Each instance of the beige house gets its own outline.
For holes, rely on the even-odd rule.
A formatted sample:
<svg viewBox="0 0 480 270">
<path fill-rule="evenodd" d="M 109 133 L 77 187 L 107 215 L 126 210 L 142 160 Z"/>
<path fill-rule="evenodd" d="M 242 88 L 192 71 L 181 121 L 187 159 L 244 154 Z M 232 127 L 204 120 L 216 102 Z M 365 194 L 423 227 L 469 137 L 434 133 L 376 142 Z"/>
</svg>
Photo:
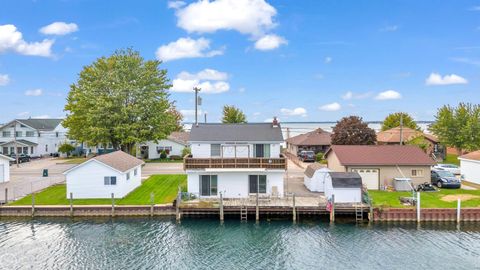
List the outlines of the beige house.
<svg viewBox="0 0 480 270">
<path fill-rule="evenodd" d="M 411 145 L 334 145 L 326 152 L 325 157 L 328 163 L 328 168 L 334 171 L 341 172 L 358 172 L 362 178 L 362 182 L 369 189 L 377 190 L 394 185 L 394 178 L 410 178 L 414 186 L 418 185 L 425 182 L 430 182 L 431 174 L 430 175 L 431 166 L 436 163 L 423 151 L 419 147 Z"/>
</svg>

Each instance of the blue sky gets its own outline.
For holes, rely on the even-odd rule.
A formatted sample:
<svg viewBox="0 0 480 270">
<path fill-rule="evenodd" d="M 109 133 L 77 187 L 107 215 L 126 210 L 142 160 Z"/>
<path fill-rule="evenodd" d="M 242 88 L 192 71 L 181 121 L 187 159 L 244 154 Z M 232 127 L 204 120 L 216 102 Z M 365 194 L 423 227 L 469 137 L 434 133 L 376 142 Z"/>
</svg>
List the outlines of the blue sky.
<svg viewBox="0 0 480 270">
<path fill-rule="evenodd" d="M 0 123 L 21 117 L 64 117 L 63 109 L 70 84 L 75 82 L 81 69 L 99 57 L 111 54 L 115 49 L 130 47 L 141 52 L 146 59 L 161 59 L 174 85 L 171 96 L 185 115 L 186 121 L 193 121 L 193 84 L 202 86 L 202 111 L 207 112 L 209 121 L 219 121 L 223 104 L 236 105 L 244 111 L 251 122 L 262 122 L 277 115 L 282 121 L 334 121 L 343 116 L 355 114 L 371 121 L 381 120 L 390 112 L 407 111 L 418 120 L 432 120 L 437 108 L 443 105 L 464 102 L 480 103 L 480 1 L 337 1 L 333 0 L 287 1 L 240 0 L 194 1 L 122 1 L 117 3 L 89 0 L 35 1 L 3 0 L 0 12 Z"/>
</svg>

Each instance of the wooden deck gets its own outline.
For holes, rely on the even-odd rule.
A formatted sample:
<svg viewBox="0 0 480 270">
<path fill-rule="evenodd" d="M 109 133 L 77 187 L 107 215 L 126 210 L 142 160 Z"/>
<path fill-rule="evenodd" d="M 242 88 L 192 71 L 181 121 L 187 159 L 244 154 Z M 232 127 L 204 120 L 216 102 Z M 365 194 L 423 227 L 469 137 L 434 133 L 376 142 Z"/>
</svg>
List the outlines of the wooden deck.
<svg viewBox="0 0 480 270">
<path fill-rule="evenodd" d="M 276 169 L 287 170 L 287 159 L 282 155 L 277 158 L 212 158 L 195 158 L 190 156 L 184 157 L 184 169 L 186 170 L 190 169 L 223 168 L 253 168 L 272 169 Z"/>
</svg>

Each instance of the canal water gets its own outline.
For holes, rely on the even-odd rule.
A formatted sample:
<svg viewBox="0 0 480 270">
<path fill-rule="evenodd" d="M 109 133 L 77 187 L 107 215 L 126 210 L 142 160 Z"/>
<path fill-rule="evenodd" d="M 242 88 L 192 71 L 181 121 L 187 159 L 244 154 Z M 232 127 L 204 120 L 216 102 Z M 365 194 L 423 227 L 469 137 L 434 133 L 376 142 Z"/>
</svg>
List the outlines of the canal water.
<svg viewBox="0 0 480 270">
<path fill-rule="evenodd" d="M 369 225 L 357 225 L 349 223 L 331 225 L 327 222 L 316 220 L 304 220 L 295 224 L 289 221 L 269 221 L 241 223 L 237 220 L 227 220 L 223 224 L 211 219 L 187 219 L 178 224 L 173 220 L 138 218 L 118 219 L 55 219 L 13 220 L 0 219 L 0 269 L 227 269 L 480 269 L 480 225 L 464 224 L 459 228 L 454 224 L 431 223 L 418 226 L 414 223 L 396 223 Z"/>
</svg>

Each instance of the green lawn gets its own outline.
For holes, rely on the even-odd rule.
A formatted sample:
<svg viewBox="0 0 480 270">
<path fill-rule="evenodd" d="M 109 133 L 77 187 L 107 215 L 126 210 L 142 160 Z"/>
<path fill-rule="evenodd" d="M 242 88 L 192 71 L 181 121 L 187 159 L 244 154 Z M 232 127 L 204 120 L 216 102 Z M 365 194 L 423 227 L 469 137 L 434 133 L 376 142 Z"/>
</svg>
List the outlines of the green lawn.
<svg viewBox="0 0 480 270">
<path fill-rule="evenodd" d="M 421 208 L 456 208 L 457 203 L 456 199 L 458 195 L 462 201 L 462 207 L 480 207 L 480 190 L 449 189 L 442 189 L 437 192 L 421 192 Z M 413 206 L 405 206 L 400 203 L 399 197 L 412 197 L 412 192 L 399 192 L 377 191 L 370 190 L 369 193 L 372 199 L 374 207 L 408 208 Z M 450 199 L 453 201 L 446 201 Z"/>
<path fill-rule="evenodd" d="M 116 204 L 121 205 L 150 205 L 150 193 L 154 192 L 155 204 L 172 203 L 177 194 L 179 184 L 184 192 L 186 190 L 186 175 L 153 175 L 141 184 L 142 185 L 130 193 L 125 197 L 121 199 L 116 199 Z M 70 203 L 66 196 L 66 185 L 54 185 L 36 194 L 35 195 L 35 205 L 69 205 Z M 111 199 L 74 199 L 74 205 L 88 205 L 111 204 Z M 31 205 L 31 197 L 30 195 L 9 204 L 12 205 Z"/>
<path fill-rule="evenodd" d="M 454 154 L 447 154 L 445 159 L 443 163 L 453 164 L 460 165 L 460 161 L 458 159 L 458 155 Z"/>
</svg>

